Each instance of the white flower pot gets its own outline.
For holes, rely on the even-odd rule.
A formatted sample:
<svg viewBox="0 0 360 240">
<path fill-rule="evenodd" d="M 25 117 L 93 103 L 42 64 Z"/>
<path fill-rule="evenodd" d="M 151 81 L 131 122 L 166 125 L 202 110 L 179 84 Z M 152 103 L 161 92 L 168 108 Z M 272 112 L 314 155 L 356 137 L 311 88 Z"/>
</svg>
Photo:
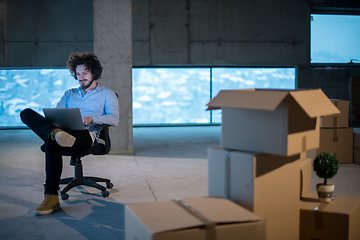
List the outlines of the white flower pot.
<svg viewBox="0 0 360 240">
<path fill-rule="evenodd" d="M 316 187 L 318 194 L 318 195 L 320 202 L 324 203 L 328 203 L 331 202 L 332 194 L 334 190 L 334 184 L 330 184 L 332 183 L 328 184 L 325 184 L 327 185 L 321 184 L 317 184 Z"/>
</svg>

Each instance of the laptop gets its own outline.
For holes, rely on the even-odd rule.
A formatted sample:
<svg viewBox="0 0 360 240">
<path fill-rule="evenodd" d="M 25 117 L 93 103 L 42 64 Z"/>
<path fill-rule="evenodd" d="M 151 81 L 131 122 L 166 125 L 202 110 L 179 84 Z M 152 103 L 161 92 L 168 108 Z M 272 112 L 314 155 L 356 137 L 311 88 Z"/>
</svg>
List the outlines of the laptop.
<svg viewBox="0 0 360 240">
<path fill-rule="evenodd" d="M 81 116 L 79 108 L 43 108 L 43 111 L 46 119 L 49 119 L 52 123 L 58 127 L 63 129 L 74 130 L 82 130 L 86 129 L 82 120 L 82 116 Z"/>
</svg>

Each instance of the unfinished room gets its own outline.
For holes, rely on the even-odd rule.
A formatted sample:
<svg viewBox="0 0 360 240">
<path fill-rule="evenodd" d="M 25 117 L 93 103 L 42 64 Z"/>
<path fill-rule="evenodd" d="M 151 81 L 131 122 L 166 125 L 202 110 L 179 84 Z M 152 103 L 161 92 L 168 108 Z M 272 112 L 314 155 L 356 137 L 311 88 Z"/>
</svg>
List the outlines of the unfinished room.
<svg viewBox="0 0 360 240">
<path fill-rule="evenodd" d="M 360 240 L 360 2 L 355 0 L 0 0 L 0 239 L 33 239 L 202 240 L 316 240 Z"/>
</svg>

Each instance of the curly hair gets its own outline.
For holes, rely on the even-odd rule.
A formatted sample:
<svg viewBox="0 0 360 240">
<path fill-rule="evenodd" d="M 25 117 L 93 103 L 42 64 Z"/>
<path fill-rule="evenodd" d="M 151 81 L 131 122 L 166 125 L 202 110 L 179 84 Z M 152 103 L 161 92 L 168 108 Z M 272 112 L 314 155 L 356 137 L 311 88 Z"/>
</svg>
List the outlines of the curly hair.
<svg viewBox="0 0 360 240">
<path fill-rule="evenodd" d="M 102 73 L 103 69 L 102 65 L 98 59 L 94 54 L 90 53 L 71 53 L 67 62 L 66 68 L 67 67 L 70 71 L 71 75 L 77 80 L 76 71 L 76 66 L 85 64 L 84 65 L 86 69 L 90 70 L 93 76 L 94 81 L 95 80 L 99 79 Z"/>
</svg>

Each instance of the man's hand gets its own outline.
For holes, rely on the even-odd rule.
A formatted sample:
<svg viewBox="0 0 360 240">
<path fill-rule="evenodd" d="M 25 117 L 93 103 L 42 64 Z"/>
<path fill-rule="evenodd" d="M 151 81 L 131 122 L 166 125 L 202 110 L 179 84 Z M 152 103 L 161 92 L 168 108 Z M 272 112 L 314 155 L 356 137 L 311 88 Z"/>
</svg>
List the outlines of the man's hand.
<svg viewBox="0 0 360 240">
<path fill-rule="evenodd" d="M 85 126 L 89 125 L 93 122 L 93 118 L 91 117 L 83 117 L 82 120 Z"/>
</svg>

